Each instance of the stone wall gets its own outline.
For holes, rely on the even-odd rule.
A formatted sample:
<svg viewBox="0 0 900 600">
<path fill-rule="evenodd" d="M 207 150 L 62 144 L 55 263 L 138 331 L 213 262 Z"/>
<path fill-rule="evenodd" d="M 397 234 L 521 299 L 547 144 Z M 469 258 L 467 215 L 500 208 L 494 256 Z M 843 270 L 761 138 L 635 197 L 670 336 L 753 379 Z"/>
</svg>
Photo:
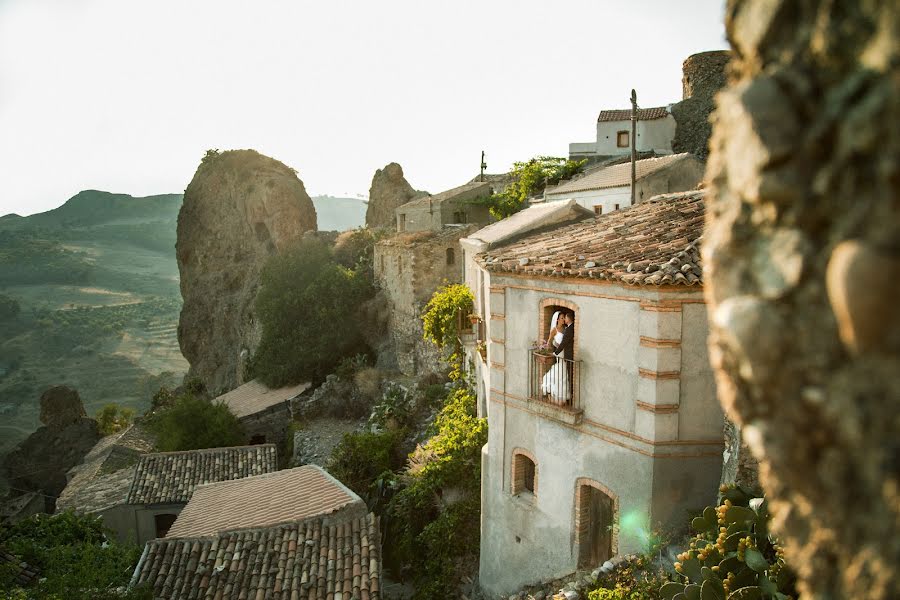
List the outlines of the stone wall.
<svg viewBox="0 0 900 600">
<path fill-rule="evenodd" d="M 286 439 L 287 427 L 291 420 L 290 403 L 285 401 L 254 414 L 241 418 L 240 423 L 244 430 L 247 444 L 274 443 L 280 446 Z"/>
<path fill-rule="evenodd" d="M 729 51 L 711 51 L 692 55 L 683 62 L 683 101 L 672 105 L 672 112 L 677 124 L 672 145 L 673 152 L 690 152 L 702 160 L 706 160 L 711 132 L 710 116 L 715 107 L 714 95 L 726 84 L 726 67 L 731 56 Z"/>
</svg>

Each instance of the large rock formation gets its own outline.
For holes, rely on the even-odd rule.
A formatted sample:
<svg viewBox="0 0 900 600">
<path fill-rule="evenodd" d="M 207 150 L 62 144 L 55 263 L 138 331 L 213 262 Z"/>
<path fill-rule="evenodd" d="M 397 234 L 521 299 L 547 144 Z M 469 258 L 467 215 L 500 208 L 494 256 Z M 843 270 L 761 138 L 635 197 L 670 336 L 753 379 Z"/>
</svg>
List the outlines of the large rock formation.
<svg viewBox="0 0 900 600">
<path fill-rule="evenodd" d="M 40 399 L 41 411 L 41 420 L 45 425 L 34 432 L 5 457 L 2 466 L 11 487 L 18 493 L 24 491 L 34 491 L 43 494 L 47 501 L 45 510 L 52 512 L 55 498 L 67 486 L 66 472 L 79 463 L 101 437 L 96 420 L 85 417 L 85 409 L 76 390 L 65 386 L 56 386 L 46 391 Z"/>
<path fill-rule="evenodd" d="M 316 229 L 316 210 L 295 171 L 280 162 L 249 149 L 207 154 L 186 190 L 178 219 L 176 251 L 183 301 L 178 330 L 178 338 L 182 353 L 191 365 L 189 375 L 200 378 L 212 394 L 229 390 L 244 382 L 246 359 L 252 355 L 260 341 L 260 331 L 254 316 L 254 305 L 261 270 L 267 258 L 285 248 L 307 231 Z"/>
<path fill-rule="evenodd" d="M 708 148 L 711 131 L 710 116 L 715 106 L 715 95 L 726 83 L 725 69 L 731 55 L 729 51 L 710 51 L 691 55 L 683 62 L 683 101 L 673 105 L 671 110 L 676 122 L 676 130 L 672 145 L 674 153 L 690 152 L 705 162 L 708 153 Z"/>
<path fill-rule="evenodd" d="M 395 228 L 395 209 L 415 198 L 426 194 L 422 192 L 417 192 L 404 178 L 402 167 L 397 163 L 390 163 L 382 169 L 377 170 L 373 178 L 369 193 L 369 201 L 366 213 L 366 224 L 368 228 L 384 227 Z"/>
<path fill-rule="evenodd" d="M 774 518 L 772 529 L 786 544 L 787 560 L 799 573 L 801 597 L 813 599 L 900 599 L 900 592 L 900 297 L 900 3 L 869 0 L 752 1 L 729 0 L 726 12 L 727 31 L 736 55 L 730 68 L 733 81 L 718 97 L 708 174 L 711 184 L 703 251 L 704 274 L 711 321 L 710 352 L 724 409 L 743 429 L 744 438 L 760 462 L 760 475 Z"/>
</svg>

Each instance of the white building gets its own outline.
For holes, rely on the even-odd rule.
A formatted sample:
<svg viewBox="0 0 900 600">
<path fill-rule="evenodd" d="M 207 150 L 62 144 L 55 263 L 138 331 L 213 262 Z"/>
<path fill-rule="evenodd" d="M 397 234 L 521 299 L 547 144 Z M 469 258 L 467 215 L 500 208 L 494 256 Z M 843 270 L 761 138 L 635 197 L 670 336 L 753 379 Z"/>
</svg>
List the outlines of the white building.
<svg viewBox="0 0 900 600">
<path fill-rule="evenodd" d="M 598 117 L 596 127 L 596 140 L 592 142 L 569 144 L 569 158 L 574 159 L 597 157 L 609 157 L 631 154 L 631 108 L 622 110 L 602 110 Z M 676 122 L 668 107 L 638 108 L 636 128 L 636 151 L 641 152 L 654 152 L 658 154 L 671 154 Z"/>
<path fill-rule="evenodd" d="M 631 202 L 631 161 L 608 166 L 594 167 L 575 179 L 561 182 L 558 186 L 545 188 L 544 197 L 547 202 L 573 199 L 580 205 L 599 215 L 630 206 Z M 683 153 L 635 161 L 636 179 L 635 199 L 638 203 L 657 195 L 694 189 L 703 179 L 705 167 L 703 163 L 689 153 Z"/>
<path fill-rule="evenodd" d="M 494 242 L 473 236 L 461 242 L 464 249 L 481 249 L 477 255 L 466 250 L 466 281 L 475 293 L 475 309 L 486 322 L 487 355 L 471 352 L 489 422 L 489 438 L 482 455 L 482 519 L 480 585 L 490 594 L 507 594 L 535 581 L 545 581 L 598 565 L 613 556 L 643 550 L 649 533 L 659 525 L 682 524 L 688 511 L 714 500 L 720 475 L 723 445 L 723 422 L 706 348 L 707 324 L 698 247 L 704 219 L 703 192 L 698 191 L 651 200 L 611 214 L 543 227 L 527 234 L 502 238 Z M 540 385 L 547 368 L 530 350 L 532 341 L 547 338 L 551 313 L 565 307 L 576 314 L 569 398 L 553 401 Z"/>
</svg>

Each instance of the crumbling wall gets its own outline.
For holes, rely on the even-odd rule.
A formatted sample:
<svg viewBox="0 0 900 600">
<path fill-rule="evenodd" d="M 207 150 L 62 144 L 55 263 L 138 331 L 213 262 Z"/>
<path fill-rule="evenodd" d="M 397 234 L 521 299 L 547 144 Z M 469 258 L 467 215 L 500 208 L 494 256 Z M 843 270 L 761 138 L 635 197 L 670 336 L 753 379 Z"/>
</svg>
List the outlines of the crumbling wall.
<svg viewBox="0 0 900 600">
<path fill-rule="evenodd" d="M 728 51 L 711 51 L 691 55 L 683 62 L 683 101 L 673 105 L 671 110 L 676 122 L 675 136 L 672 142 L 672 148 L 674 153 L 689 152 L 705 161 L 708 155 L 708 147 L 711 131 L 710 116 L 715 106 L 714 96 L 726 83 L 726 67 L 731 55 Z"/>
<path fill-rule="evenodd" d="M 788 562 L 798 571 L 803 598 L 887 599 L 900 597 L 900 312 L 900 123 L 900 6 L 896 2 L 811 0 L 807 2 L 730 0 L 726 10 L 727 31 L 735 53 L 729 88 L 719 95 L 707 175 L 712 182 L 703 255 L 707 300 L 711 310 L 710 354 L 723 407 L 742 429 L 745 440 L 760 461 L 760 476 L 774 513 L 773 530 L 786 543 Z"/>
</svg>

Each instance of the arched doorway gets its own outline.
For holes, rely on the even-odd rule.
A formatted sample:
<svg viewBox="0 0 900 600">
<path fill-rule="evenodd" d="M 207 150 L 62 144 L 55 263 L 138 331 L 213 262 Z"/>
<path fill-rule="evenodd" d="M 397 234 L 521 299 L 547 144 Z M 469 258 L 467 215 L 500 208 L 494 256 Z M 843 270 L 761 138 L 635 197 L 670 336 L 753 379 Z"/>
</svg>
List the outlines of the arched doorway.
<svg viewBox="0 0 900 600">
<path fill-rule="evenodd" d="M 575 510 L 575 519 L 576 547 L 578 559 L 577 568 L 590 568 L 602 564 L 616 554 L 618 539 L 618 498 L 599 483 L 589 479 L 582 478 L 576 481 Z"/>
</svg>

